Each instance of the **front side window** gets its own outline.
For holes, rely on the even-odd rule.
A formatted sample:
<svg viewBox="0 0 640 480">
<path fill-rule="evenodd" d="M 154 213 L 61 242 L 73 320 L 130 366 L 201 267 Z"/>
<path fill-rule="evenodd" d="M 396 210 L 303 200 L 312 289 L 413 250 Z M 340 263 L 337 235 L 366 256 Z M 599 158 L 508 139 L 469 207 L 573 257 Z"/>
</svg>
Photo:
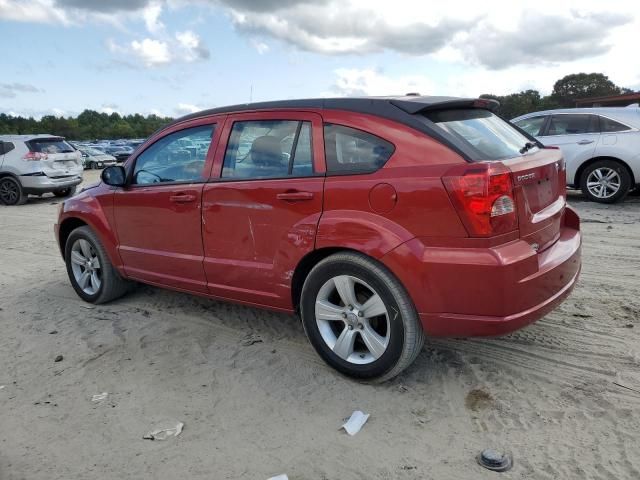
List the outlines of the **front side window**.
<svg viewBox="0 0 640 480">
<path fill-rule="evenodd" d="M 610 119 L 606 117 L 600 117 L 600 124 L 602 133 L 620 132 L 624 131 L 631 130 L 631 128 L 625 125 L 614 120 Z"/>
<path fill-rule="evenodd" d="M 576 134 L 597 133 L 599 130 L 597 116 L 585 114 L 563 114 L 559 115 L 552 115 L 549 125 L 547 135 L 565 135 Z"/>
<path fill-rule="evenodd" d="M 204 180 L 203 171 L 207 155 L 214 131 L 215 125 L 204 125 L 175 132 L 160 139 L 149 147 L 137 158 L 133 174 L 133 183 L 141 185 L 178 182 L 196 182 Z"/>
<path fill-rule="evenodd" d="M 432 122 L 460 141 L 464 143 L 474 151 L 473 160 L 495 160 L 514 157 L 537 151 L 537 147 L 533 145 L 530 139 L 496 115 L 486 109 L 474 109 L 460 108 L 462 109 L 438 110 L 426 113 L 425 117 Z"/>
<path fill-rule="evenodd" d="M 532 136 L 539 136 L 542 128 L 547 117 L 543 116 L 534 117 L 523 119 L 513 122 L 520 128 Z"/>
<path fill-rule="evenodd" d="M 380 168 L 388 161 L 395 149 L 394 145 L 384 139 L 363 131 L 344 126 L 332 124 L 325 124 L 324 128 L 325 152 L 328 173 L 371 172 Z"/>
<path fill-rule="evenodd" d="M 222 177 L 228 179 L 258 179 L 309 176 L 313 174 L 313 163 L 311 133 L 311 122 L 290 120 L 256 120 L 234 122 L 224 158 Z"/>
</svg>

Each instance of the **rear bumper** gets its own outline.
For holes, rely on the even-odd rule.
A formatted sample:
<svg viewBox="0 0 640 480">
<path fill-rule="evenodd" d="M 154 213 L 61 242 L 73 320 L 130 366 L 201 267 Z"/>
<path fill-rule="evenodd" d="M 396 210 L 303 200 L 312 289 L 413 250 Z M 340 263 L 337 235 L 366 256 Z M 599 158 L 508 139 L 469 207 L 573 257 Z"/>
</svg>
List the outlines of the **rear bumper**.
<svg viewBox="0 0 640 480">
<path fill-rule="evenodd" d="M 570 293 L 577 281 L 581 267 L 581 237 L 577 215 L 567 207 L 558 240 L 544 251 L 536 252 L 527 241 L 518 240 L 490 248 L 437 248 L 426 246 L 418 238 L 406 243 L 381 259 L 400 277 L 413 300 L 426 333 L 432 336 L 492 336 L 505 334 L 523 327 L 539 319 L 559 305 Z"/>
<path fill-rule="evenodd" d="M 22 186 L 26 193 L 37 194 L 50 192 L 76 186 L 82 182 L 82 176 L 73 176 L 57 178 L 53 178 L 45 176 L 28 175 L 24 175 L 19 177 Z"/>
</svg>

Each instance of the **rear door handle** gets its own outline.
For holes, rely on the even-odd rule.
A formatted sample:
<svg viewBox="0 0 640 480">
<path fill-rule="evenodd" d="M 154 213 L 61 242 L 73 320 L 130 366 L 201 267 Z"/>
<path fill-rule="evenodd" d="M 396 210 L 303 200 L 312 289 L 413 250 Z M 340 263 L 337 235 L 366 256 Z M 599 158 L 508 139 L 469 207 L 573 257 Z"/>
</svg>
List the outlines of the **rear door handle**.
<svg viewBox="0 0 640 480">
<path fill-rule="evenodd" d="M 595 142 L 593 140 L 589 140 L 583 139 L 585 140 L 580 140 L 580 141 L 576 143 L 579 145 L 587 145 Z"/>
<path fill-rule="evenodd" d="M 171 195 L 169 198 L 170 201 L 174 203 L 188 203 L 193 202 L 196 200 L 196 196 L 192 194 L 178 194 L 174 195 Z"/>
<path fill-rule="evenodd" d="M 312 192 L 300 191 L 293 192 L 278 193 L 276 197 L 278 200 L 289 201 L 300 201 L 311 200 L 314 196 Z"/>
</svg>

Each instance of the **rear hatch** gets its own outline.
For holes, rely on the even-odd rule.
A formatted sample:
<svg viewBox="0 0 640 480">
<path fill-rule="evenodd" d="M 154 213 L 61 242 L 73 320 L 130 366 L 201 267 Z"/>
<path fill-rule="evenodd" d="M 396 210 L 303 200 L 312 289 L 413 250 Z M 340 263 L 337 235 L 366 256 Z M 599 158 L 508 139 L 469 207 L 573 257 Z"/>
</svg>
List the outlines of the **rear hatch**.
<svg viewBox="0 0 640 480">
<path fill-rule="evenodd" d="M 471 161 L 468 165 L 458 168 L 443 180 L 470 235 L 476 237 L 487 237 L 512 232 L 517 229 L 519 236 L 539 252 L 549 247 L 559 238 L 562 218 L 566 203 L 566 175 L 564 163 L 560 150 L 543 148 L 534 139 L 485 108 L 474 108 L 471 104 L 453 108 L 430 109 L 419 113 L 430 125 L 439 129 Z M 484 223 L 478 220 L 484 214 Z M 504 222 L 501 216 L 510 220 Z"/>
<path fill-rule="evenodd" d="M 79 151 L 75 149 L 61 137 L 55 137 L 40 137 L 27 141 L 26 144 L 29 150 L 28 156 L 33 157 L 32 160 L 39 160 L 44 174 L 51 178 L 57 178 L 81 175 L 83 170 L 81 155 Z"/>
</svg>

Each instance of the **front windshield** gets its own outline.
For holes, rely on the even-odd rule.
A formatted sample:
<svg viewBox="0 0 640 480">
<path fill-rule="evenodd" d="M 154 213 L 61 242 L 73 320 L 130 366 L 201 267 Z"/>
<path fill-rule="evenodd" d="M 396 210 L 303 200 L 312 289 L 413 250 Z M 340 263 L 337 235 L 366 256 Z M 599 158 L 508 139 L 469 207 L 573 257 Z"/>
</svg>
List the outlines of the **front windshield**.
<svg viewBox="0 0 640 480">
<path fill-rule="evenodd" d="M 104 155 L 104 152 L 101 151 L 94 148 L 83 148 L 85 149 L 81 149 L 81 151 L 89 155 L 95 156 Z"/>
<path fill-rule="evenodd" d="M 514 157 L 537 151 L 537 147 L 530 144 L 531 140 L 493 113 L 483 109 L 452 109 L 427 112 L 424 116 L 444 130 L 470 146 L 477 152 L 479 160 L 495 160 Z"/>
</svg>

